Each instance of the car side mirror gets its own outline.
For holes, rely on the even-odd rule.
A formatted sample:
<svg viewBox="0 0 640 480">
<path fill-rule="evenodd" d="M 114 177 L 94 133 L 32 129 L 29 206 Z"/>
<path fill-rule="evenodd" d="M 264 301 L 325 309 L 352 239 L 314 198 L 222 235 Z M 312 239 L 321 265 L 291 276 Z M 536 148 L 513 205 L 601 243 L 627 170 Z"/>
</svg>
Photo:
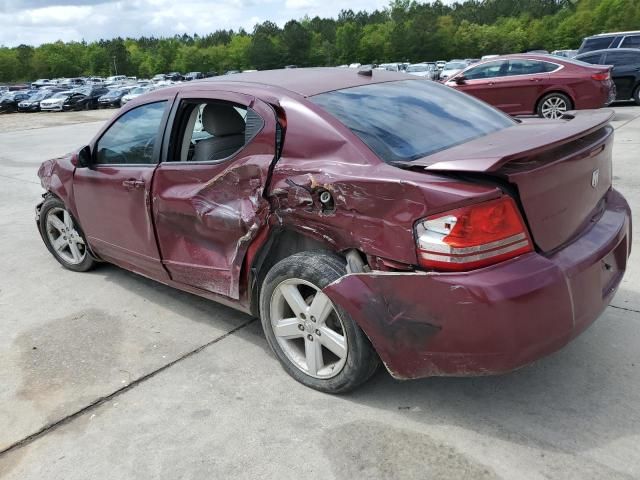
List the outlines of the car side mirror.
<svg viewBox="0 0 640 480">
<path fill-rule="evenodd" d="M 455 83 L 459 85 L 462 84 L 466 83 L 466 78 L 464 75 L 460 75 L 455 78 Z"/>
<path fill-rule="evenodd" d="M 87 168 L 91 167 L 92 163 L 92 156 L 91 149 L 89 145 L 87 145 L 80 150 L 77 154 L 77 158 L 76 167 L 79 168 Z"/>
</svg>

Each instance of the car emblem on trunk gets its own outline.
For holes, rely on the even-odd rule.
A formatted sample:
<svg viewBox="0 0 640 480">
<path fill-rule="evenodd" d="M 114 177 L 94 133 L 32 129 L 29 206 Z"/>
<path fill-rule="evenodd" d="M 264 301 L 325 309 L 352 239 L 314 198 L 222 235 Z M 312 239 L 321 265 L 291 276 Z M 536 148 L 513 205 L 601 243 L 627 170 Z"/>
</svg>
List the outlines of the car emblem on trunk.
<svg viewBox="0 0 640 480">
<path fill-rule="evenodd" d="M 597 169 L 592 172 L 591 182 L 591 186 L 594 188 L 596 188 L 598 184 L 599 180 L 599 169 Z"/>
</svg>

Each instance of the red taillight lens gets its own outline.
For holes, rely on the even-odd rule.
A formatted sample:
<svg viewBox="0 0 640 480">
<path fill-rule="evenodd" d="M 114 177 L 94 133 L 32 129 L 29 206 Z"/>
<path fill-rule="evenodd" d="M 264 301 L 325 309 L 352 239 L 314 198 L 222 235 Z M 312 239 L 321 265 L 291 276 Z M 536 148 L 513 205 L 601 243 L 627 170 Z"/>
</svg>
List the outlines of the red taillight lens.
<svg viewBox="0 0 640 480">
<path fill-rule="evenodd" d="M 592 74 L 591 78 L 594 80 L 599 81 L 605 81 L 610 79 L 610 75 L 609 72 L 600 72 L 598 73 Z"/>
<path fill-rule="evenodd" d="M 521 217 L 511 197 L 503 197 L 499 199 L 458 209 L 421 220 L 416 226 L 416 233 L 418 260 L 422 267 L 444 271 L 464 271 L 493 264 L 533 250 L 533 246 Z"/>
</svg>

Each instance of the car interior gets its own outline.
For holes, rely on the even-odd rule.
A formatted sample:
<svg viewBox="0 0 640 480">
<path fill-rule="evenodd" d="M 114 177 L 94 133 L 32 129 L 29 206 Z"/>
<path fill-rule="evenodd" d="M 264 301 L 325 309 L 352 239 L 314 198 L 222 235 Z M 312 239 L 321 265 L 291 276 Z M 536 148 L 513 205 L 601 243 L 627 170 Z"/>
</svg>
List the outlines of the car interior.
<svg viewBox="0 0 640 480">
<path fill-rule="evenodd" d="M 232 156 L 246 145 L 262 127 L 263 123 L 261 118 L 254 112 L 246 107 L 226 102 L 185 102 L 182 106 L 180 128 L 176 138 L 180 138 L 179 152 L 174 150 L 173 161 L 215 162 L 224 160 Z"/>
</svg>

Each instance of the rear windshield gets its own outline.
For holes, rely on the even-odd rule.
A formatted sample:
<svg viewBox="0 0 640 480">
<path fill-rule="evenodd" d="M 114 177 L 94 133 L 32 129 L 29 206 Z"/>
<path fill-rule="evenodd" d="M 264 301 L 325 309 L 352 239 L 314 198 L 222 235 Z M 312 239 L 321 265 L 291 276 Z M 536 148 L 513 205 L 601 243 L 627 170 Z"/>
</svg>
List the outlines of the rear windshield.
<svg viewBox="0 0 640 480">
<path fill-rule="evenodd" d="M 593 64 L 587 60 L 590 56 L 595 54 L 591 54 L 589 55 L 585 54 L 583 55 L 579 55 L 573 58 L 563 58 L 561 62 L 577 65 L 583 67 L 593 67 Z M 598 53 L 597 56 L 599 59 L 602 53 Z"/>
<path fill-rule="evenodd" d="M 393 82 L 372 84 L 324 93 L 310 98 L 313 102 L 322 107 L 355 133 L 375 154 L 387 163 L 409 162 L 451 147 L 514 125 L 513 119 L 472 97 L 456 91 L 452 88 L 432 82 L 404 80 Z"/>
</svg>

